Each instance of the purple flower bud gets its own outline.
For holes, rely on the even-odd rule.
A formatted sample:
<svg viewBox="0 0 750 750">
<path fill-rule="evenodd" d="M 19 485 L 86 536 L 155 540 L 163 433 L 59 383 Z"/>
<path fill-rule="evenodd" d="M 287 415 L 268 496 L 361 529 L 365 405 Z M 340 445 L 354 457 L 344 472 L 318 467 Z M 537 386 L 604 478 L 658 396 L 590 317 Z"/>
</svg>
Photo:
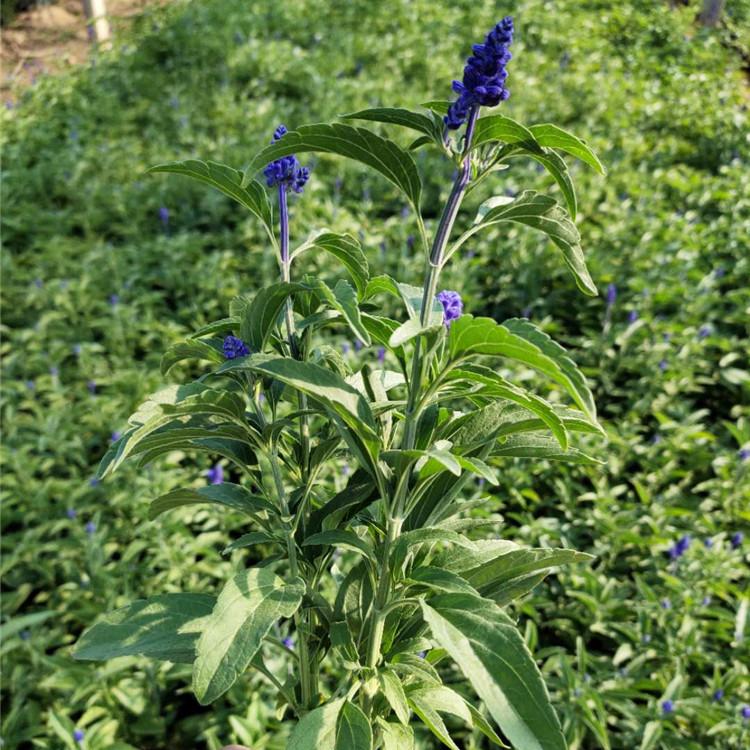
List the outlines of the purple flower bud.
<svg viewBox="0 0 750 750">
<path fill-rule="evenodd" d="M 72 346 L 72 351 L 75 356 L 80 356 L 80 355 L 82 351 L 82 345 L 79 343 L 77 343 Z"/>
<path fill-rule="evenodd" d="M 674 709 L 674 702 L 668 699 L 661 703 L 662 714 L 667 715 L 673 713 Z"/>
<path fill-rule="evenodd" d="M 668 362 L 664 359 L 663 359 L 659 362 L 658 366 L 660 371 L 663 372 L 667 370 L 668 368 Z"/>
<path fill-rule="evenodd" d="M 28 390 L 34 391 L 36 387 L 35 384 L 34 380 L 28 379 L 30 380 L 25 381 L 25 384 Z"/>
<path fill-rule="evenodd" d="M 81 743 L 83 740 L 85 735 L 83 730 L 76 728 L 73 733 L 73 737 L 74 739 L 77 743 Z"/>
<path fill-rule="evenodd" d="M 263 171 L 268 187 L 282 185 L 290 188 L 297 193 L 301 193 L 310 175 L 309 167 L 301 167 L 295 155 L 287 155 L 272 162 L 265 167 Z M 279 125 L 274 132 L 272 143 L 279 141 L 288 131 L 284 125 Z"/>
<path fill-rule="evenodd" d="M 342 343 L 342 352 L 345 356 L 349 354 L 351 350 L 351 346 L 350 343 L 346 341 Z"/>
<path fill-rule="evenodd" d="M 361 341 L 357 339 L 355 339 L 354 344 L 354 348 L 356 352 L 358 352 L 362 350 L 363 345 Z"/>
<path fill-rule="evenodd" d="M 700 341 L 706 338 L 711 335 L 712 330 L 710 325 L 705 325 L 701 326 L 698 332 L 698 337 Z"/>
<path fill-rule="evenodd" d="M 217 463 L 211 468 L 206 472 L 206 476 L 210 484 L 215 485 L 222 484 L 224 480 L 224 471 L 222 465 Z"/>
<path fill-rule="evenodd" d="M 66 512 L 67 518 L 72 520 L 76 519 L 77 515 L 77 513 L 76 509 L 72 508 L 68 508 Z"/>
<path fill-rule="evenodd" d="M 158 215 L 161 222 L 165 227 L 169 225 L 170 213 L 167 207 L 161 206 L 158 211 Z"/>
<path fill-rule="evenodd" d="M 706 607 L 710 605 L 712 600 L 710 595 L 705 595 L 702 600 L 702 606 Z"/>
<path fill-rule="evenodd" d="M 40 278 L 36 278 L 34 281 L 34 285 L 38 288 L 42 288 L 44 283 L 42 279 Z"/>
<path fill-rule="evenodd" d="M 669 610 L 672 606 L 671 601 L 667 598 L 663 598 L 660 603 L 661 608 L 665 610 Z"/>
<path fill-rule="evenodd" d="M 750 449 L 746 448 L 743 448 L 738 451 L 738 456 L 741 461 L 745 461 L 749 459 L 750 459 Z"/>
<path fill-rule="evenodd" d="M 742 718 L 745 720 L 750 720 L 750 706 L 748 705 L 744 705 L 741 709 L 740 713 L 741 713 Z"/>
<path fill-rule="evenodd" d="M 112 443 L 116 442 L 122 437 L 122 433 L 119 431 L 113 431 L 111 434 L 110 439 Z"/>
<path fill-rule="evenodd" d="M 408 250 L 412 250 L 413 249 L 415 242 L 415 238 L 413 235 L 409 235 L 406 241 Z"/>
<path fill-rule="evenodd" d="M 91 536 L 92 535 L 96 532 L 97 527 L 95 522 L 93 521 L 89 521 L 85 526 L 85 530 L 87 534 Z"/>
<path fill-rule="evenodd" d="M 668 333 L 664 333 L 662 338 L 664 342 L 669 342 L 671 338 L 671 334 L 667 332 Z"/>
<path fill-rule="evenodd" d="M 724 269 L 720 267 L 714 270 L 714 277 L 718 279 L 723 277 L 726 274 L 725 269 Z"/>
<path fill-rule="evenodd" d="M 111 306 L 115 306 L 119 303 L 120 299 L 119 295 L 115 293 L 115 294 L 110 295 L 109 299 L 109 303 Z"/>
<path fill-rule="evenodd" d="M 617 296 L 617 288 L 614 283 L 610 283 L 607 287 L 606 300 L 607 306 L 611 307 L 615 304 Z"/>
<path fill-rule="evenodd" d="M 731 536 L 730 541 L 731 545 L 733 549 L 738 549 L 742 544 L 744 539 L 744 535 L 742 531 L 737 531 Z"/>
<path fill-rule="evenodd" d="M 714 544 L 713 539 L 709 537 L 705 539 L 703 543 L 705 548 L 710 549 L 712 548 Z"/>
<path fill-rule="evenodd" d="M 382 346 L 378 348 L 377 353 L 377 359 L 379 363 L 381 365 L 385 363 L 386 353 L 386 349 Z"/>
<path fill-rule="evenodd" d="M 438 301 L 442 304 L 444 312 L 444 323 L 446 327 L 450 327 L 451 322 L 461 316 L 463 309 L 463 302 L 458 292 L 446 290 L 442 290 L 437 296 Z"/>
<path fill-rule="evenodd" d="M 59 375 L 59 371 L 58 367 L 54 366 L 51 366 L 49 371 L 51 376 L 53 377 L 57 377 Z"/>
<path fill-rule="evenodd" d="M 232 335 L 229 335 L 225 337 L 223 344 L 223 350 L 224 356 L 228 359 L 233 359 L 246 356 L 250 353 L 249 349 L 243 340 Z"/>
<path fill-rule="evenodd" d="M 631 324 L 637 321 L 639 317 L 639 313 L 635 310 L 631 310 L 628 314 L 627 318 L 629 323 Z"/>
<path fill-rule="evenodd" d="M 350 468 L 348 464 L 345 461 L 342 467 L 342 473 L 344 476 L 348 476 L 350 472 Z"/>
<path fill-rule="evenodd" d="M 417 651 L 417 656 L 421 659 L 425 659 L 426 657 L 426 651 L 419 651 L 418 653 Z"/>
<path fill-rule="evenodd" d="M 642 643 L 647 644 L 651 642 L 651 636 L 648 634 L 644 634 L 642 637 Z"/>
<path fill-rule="evenodd" d="M 294 641 L 291 637 L 287 637 L 282 640 L 283 645 L 287 648 L 289 649 L 293 649 L 294 645 Z"/>
<path fill-rule="evenodd" d="M 97 487 L 100 483 L 100 479 L 97 477 L 92 477 L 89 481 L 89 485 L 92 487 Z"/>
<path fill-rule="evenodd" d="M 87 381 L 87 387 L 88 391 L 92 394 L 95 394 L 97 389 L 97 385 L 95 381 L 94 380 L 91 380 Z"/>
<path fill-rule="evenodd" d="M 713 696 L 712 697 L 714 702 L 718 702 L 722 700 L 725 696 L 725 692 L 723 688 L 718 688 L 713 692 Z"/>
<path fill-rule="evenodd" d="M 653 435 L 651 442 L 655 445 L 661 443 L 662 439 L 662 436 L 658 433 L 657 433 Z"/>
</svg>

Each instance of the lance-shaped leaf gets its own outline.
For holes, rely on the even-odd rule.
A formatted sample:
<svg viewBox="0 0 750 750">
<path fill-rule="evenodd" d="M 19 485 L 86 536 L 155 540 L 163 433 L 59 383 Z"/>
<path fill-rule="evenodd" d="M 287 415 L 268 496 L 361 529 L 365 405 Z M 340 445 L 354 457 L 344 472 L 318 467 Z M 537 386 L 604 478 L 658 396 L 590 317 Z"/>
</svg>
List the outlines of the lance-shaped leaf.
<svg viewBox="0 0 750 750">
<path fill-rule="evenodd" d="M 328 231 L 321 231 L 313 236 L 293 252 L 291 256 L 292 260 L 310 250 L 321 250 L 337 258 L 345 267 L 350 274 L 360 296 L 364 296 L 369 277 L 369 269 L 367 260 L 359 242 L 352 236 L 348 234 L 340 234 Z"/>
<path fill-rule="evenodd" d="M 169 347 L 162 357 L 160 366 L 162 374 L 167 374 L 172 367 L 176 364 L 187 359 L 197 359 L 211 361 L 215 363 L 219 363 L 224 361 L 224 357 L 218 347 L 214 346 L 207 342 L 195 340 L 188 340 L 179 342 Z"/>
<path fill-rule="evenodd" d="M 570 216 L 575 220 L 577 213 L 577 200 L 574 185 L 565 161 L 556 152 L 545 149 L 538 151 L 520 146 L 510 150 L 504 158 L 513 158 L 525 156 L 534 160 L 541 164 L 553 178 L 561 189 Z"/>
<path fill-rule="evenodd" d="M 344 120 L 362 120 L 373 121 L 388 124 L 395 124 L 425 134 L 438 143 L 442 145 L 442 121 L 438 118 L 403 108 L 380 107 L 362 110 L 341 116 Z"/>
<path fill-rule="evenodd" d="M 602 175 L 607 174 L 599 159 L 584 141 L 555 125 L 546 123 L 529 126 L 529 130 L 540 145 L 560 150 L 576 157 L 590 166 Z"/>
<path fill-rule="evenodd" d="M 500 441 L 493 449 L 492 457 L 507 457 L 545 459 L 554 460 L 583 465 L 597 465 L 603 462 L 586 454 L 574 447 L 570 447 L 566 450 L 562 450 L 558 444 L 547 435 L 539 433 L 528 433 L 517 435 L 512 435 Z"/>
<path fill-rule="evenodd" d="M 340 710 L 337 721 L 335 746 L 335 750 L 372 750 L 373 739 L 371 726 L 366 716 L 356 704 L 346 701 Z"/>
<path fill-rule="evenodd" d="M 242 205 L 261 220 L 266 231 L 274 244 L 273 219 L 271 206 L 266 192 L 262 185 L 256 180 L 243 181 L 243 174 L 235 169 L 223 164 L 211 161 L 205 162 L 197 160 L 186 160 L 157 165 L 147 171 L 152 172 L 164 172 L 184 175 L 198 180 L 215 188 Z"/>
<path fill-rule="evenodd" d="M 152 520 L 162 513 L 182 506 L 209 503 L 221 505 L 247 514 L 251 516 L 263 511 L 278 515 L 278 510 L 265 498 L 255 495 L 245 488 L 239 485 L 227 482 L 195 488 L 176 489 L 152 501 L 149 510 L 149 516 Z"/>
<path fill-rule="evenodd" d="M 514 746 L 526 750 L 566 750 L 567 745 L 539 670 L 521 635 L 512 620 L 493 602 L 472 594 L 446 594 L 422 602 L 423 615 L 436 641 L 454 660 L 485 704 L 490 714 Z"/>
<path fill-rule="evenodd" d="M 450 249 L 449 256 L 453 254 L 470 238 L 479 231 L 507 222 L 516 223 L 530 227 L 546 234 L 562 253 L 564 261 L 573 274 L 579 288 L 588 295 L 596 296 L 598 293 L 588 271 L 580 242 L 580 234 L 565 210 L 551 197 L 532 191 L 524 191 L 511 201 L 505 197 L 492 198 L 481 206 L 474 225 L 463 234 Z"/>
<path fill-rule="evenodd" d="M 196 647 L 196 658 L 193 669 L 193 689 L 200 703 L 205 705 L 215 700 L 230 688 L 249 665 L 271 627 L 278 619 L 292 617 L 300 605 L 305 589 L 304 582 L 298 578 L 288 584 L 268 568 L 255 568 L 238 572 L 223 588 L 211 614 L 205 621 L 202 633 Z"/>
<path fill-rule="evenodd" d="M 385 721 L 378 717 L 378 723 L 381 730 L 383 745 L 383 750 L 415 750 L 415 740 L 413 728 L 403 725 Z"/>
<path fill-rule="evenodd" d="M 414 208 L 418 211 L 421 192 L 421 183 L 415 162 L 410 154 L 395 143 L 366 129 L 340 124 L 315 124 L 300 127 L 296 130 L 287 132 L 282 138 L 261 150 L 245 170 L 245 182 L 249 181 L 256 172 L 271 162 L 287 155 L 305 152 L 322 152 L 340 155 L 362 163 L 376 170 L 404 192 Z"/>
<path fill-rule="evenodd" d="M 210 595 L 181 593 L 160 595 L 147 599 L 135 601 L 124 607 L 107 614 L 83 634 L 76 645 L 73 655 L 77 660 L 105 660 L 123 656 L 141 656 L 180 663 L 192 663 L 195 657 L 195 645 L 206 617 L 210 614 L 216 600 Z"/>
<path fill-rule="evenodd" d="M 249 344 L 252 351 L 259 354 L 264 350 L 267 340 L 276 324 L 289 296 L 299 291 L 304 290 L 305 286 L 297 283 L 280 282 L 261 288 L 249 304 L 244 306 L 241 318 L 240 331 L 241 337 Z"/>
<path fill-rule="evenodd" d="M 513 318 L 500 325 L 490 318 L 477 318 L 465 315 L 452 323 L 448 339 L 451 358 L 455 360 L 473 354 L 505 356 L 523 363 L 543 373 L 563 387 L 592 422 L 596 422 L 596 412 L 593 397 L 583 375 L 562 347 L 528 321 Z"/>
<path fill-rule="evenodd" d="M 338 311 L 347 322 L 351 330 L 360 341 L 369 346 L 371 342 L 369 333 L 362 320 L 361 313 L 359 308 L 357 294 L 352 286 L 345 279 L 340 279 L 332 290 L 326 283 L 319 279 L 310 279 L 309 284 L 320 299 Z"/>
<path fill-rule="evenodd" d="M 339 547 L 352 550 L 364 555 L 374 561 L 376 559 L 374 551 L 371 545 L 352 531 L 339 529 L 316 533 L 306 538 L 302 545 L 303 547 L 310 546 L 328 546 Z"/>
<path fill-rule="evenodd" d="M 297 724 L 292 731 L 286 746 L 286 750 L 336 750 L 336 734 L 338 718 L 345 700 L 343 697 L 317 708 L 306 714 Z"/>
<path fill-rule="evenodd" d="M 502 115 L 492 115 L 484 117 L 477 119 L 472 145 L 472 150 L 488 143 L 500 142 L 509 144 L 522 143 L 531 150 L 542 152 L 541 146 L 537 142 L 532 131 L 514 120 Z"/>
</svg>

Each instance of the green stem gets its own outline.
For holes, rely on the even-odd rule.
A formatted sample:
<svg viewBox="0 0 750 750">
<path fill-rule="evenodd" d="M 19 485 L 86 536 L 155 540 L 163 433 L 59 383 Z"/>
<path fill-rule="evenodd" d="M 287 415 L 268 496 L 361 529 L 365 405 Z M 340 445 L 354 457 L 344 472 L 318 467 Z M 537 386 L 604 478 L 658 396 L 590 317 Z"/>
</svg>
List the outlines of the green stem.
<svg viewBox="0 0 750 750">
<path fill-rule="evenodd" d="M 441 217 L 426 266 L 421 313 L 422 328 L 427 326 L 444 260 L 444 253 L 467 187 L 471 178 L 471 159 L 470 150 L 479 109 L 475 106 L 470 113 L 465 135 L 463 159 Z M 404 447 L 408 450 L 414 447 L 418 414 L 417 402 L 425 369 L 428 364 L 422 356 L 421 345 L 421 336 L 416 339 L 405 419 Z"/>
</svg>

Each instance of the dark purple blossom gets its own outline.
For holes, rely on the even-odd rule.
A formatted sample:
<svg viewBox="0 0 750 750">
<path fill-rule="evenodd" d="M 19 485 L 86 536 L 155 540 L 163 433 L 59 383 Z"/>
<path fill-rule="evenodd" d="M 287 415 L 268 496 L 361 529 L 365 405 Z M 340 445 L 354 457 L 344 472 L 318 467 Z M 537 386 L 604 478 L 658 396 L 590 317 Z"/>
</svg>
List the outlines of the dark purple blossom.
<svg viewBox="0 0 750 750">
<path fill-rule="evenodd" d="M 158 215 L 161 222 L 165 227 L 169 225 L 170 213 L 167 207 L 161 206 L 158 211 Z"/>
<path fill-rule="evenodd" d="M 97 487 L 100 483 L 100 479 L 97 477 L 92 477 L 89 481 L 89 485 L 92 487 Z"/>
<path fill-rule="evenodd" d="M 97 389 L 97 385 L 95 381 L 90 379 L 87 383 L 87 387 L 88 391 L 92 394 L 95 394 Z"/>
<path fill-rule="evenodd" d="M 631 324 L 637 321 L 639 316 L 637 311 L 635 310 L 631 310 L 628 314 L 627 318 L 629 323 Z"/>
<path fill-rule="evenodd" d="M 473 46 L 473 55 L 468 58 L 464 71 L 462 81 L 454 81 L 452 87 L 459 97 L 450 106 L 444 121 L 448 129 L 458 129 L 466 120 L 470 111 L 475 107 L 480 106 L 494 107 L 509 97 L 509 92 L 505 85 L 507 74 L 506 67 L 512 56 L 508 49 L 513 40 L 513 19 L 509 16 L 498 23 L 488 35 L 484 43 Z"/>
<path fill-rule="evenodd" d="M 224 480 L 224 471 L 222 465 L 217 463 L 206 472 L 206 476 L 210 484 L 215 485 L 222 484 Z"/>
<path fill-rule="evenodd" d="M 380 365 L 384 364 L 386 356 L 386 351 L 385 347 L 380 347 L 378 348 L 377 353 L 377 358 Z"/>
<path fill-rule="evenodd" d="M 77 515 L 77 513 L 76 509 L 72 508 L 68 508 L 66 512 L 67 518 L 72 520 L 76 519 Z"/>
<path fill-rule="evenodd" d="M 617 296 L 617 288 L 614 283 L 610 283 L 607 287 L 606 300 L 607 307 L 611 307 L 615 304 Z"/>
<path fill-rule="evenodd" d="M 712 599 L 710 595 L 705 595 L 702 600 L 702 606 L 706 607 L 710 605 L 712 601 Z"/>
<path fill-rule="evenodd" d="M 741 713 L 742 718 L 745 720 L 750 720 L 750 705 L 744 705 L 741 709 L 740 713 Z"/>
<path fill-rule="evenodd" d="M 642 643 L 646 644 L 650 643 L 651 639 L 651 636 L 648 634 L 644 634 L 642 637 Z"/>
<path fill-rule="evenodd" d="M 344 343 L 343 341 L 341 348 L 342 348 L 342 352 L 345 356 L 349 354 L 351 350 L 351 346 L 350 343 L 345 341 Z"/>
<path fill-rule="evenodd" d="M 712 548 L 714 544 L 713 539 L 709 537 L 705 539 L 703 543 L 705 548 L 710 549 Z"/>
<path fill-rule="evenodd" d="M 724 689 L 720 688 L 719 688 L 714 691 L 714 692 L 712 697 L 715 702 L 717 702 L 721 701 L 724 697 L 725 693 Z"/>
<path fill-rule="evenodd" d="M 460 317 L 463 310 L 463 303 L 459 293 L 454 291 L 444 290 L 437 294 L 438 301 L 442 304 L 444 312 L 444 323 L 448 328 L 452 321 Z"/>
<path fill-rule="evenodd" d="M 662 372 L 666 371 L 668 367 L 668 363 L 667 360 L 663 359 L 659 362 L 658 366 L 660 371 Z"/>
<path fill-rule="evenodd" d="M 706 324 L 702 325 L 698 332 L 698 337 L 700 341 L 706 338 L 711 335 L 712 329 L 710 325 Z"/>
<path fill-rule="evenodd" d="M 233 359 L 246 356 L 249 354 L 249 349 L 243 340 L 232 335 L 228 335 L 224 340 L 223 345 L 223 350 L 224 356 L 228 359 Z"/>
<path fill-rule="evenodd" d="M 294 641 L 291 637 L 287 637 L 282 640 L 283 645 L 287 648 L 289 649 L 293 649 L 294 645 Z"/>
<path fill-rule="evenodd" d="M 122 437 L 122 433 L 116 430 L 111 433 L 110 439 L 112 443 L 117 442 Z"/>
<path fill-rule="evenodd" d="M 295 155 L 287 155 L 276 160 L 267 165 L 263 171 L 268 186 L 272 187 L 280 185 L 291 188 L 295 193 L 301 193 L 310 175 L 310 169 L 300 165 Z M 279 125 L 273 135 L 272 143 L 281 139 L 288 131 L 284 125 Z"/>
<path fill-rule="evenodd" d="M 358 339 L 355 339 L 354 344 L 354 348 L 356 352 L 362 351 L 361 350 L 363 346 L 362 342 Z"/>
<path fill-rule="evenodd" d="M 120 299 L 119 295 L 117 294 L 111 294 L 109 298 L 109 303 L 111 306 L 115 306 L 119 303 Z"/>
<path fill-rule="evenodd" d="M 81 743 L 83 740 L 85 735 L 83 730 L 76 728 L 73 733 L 73 737 L 74 739 L 77 743 Z"/>
<path fill-rule="evenodd" d="M 731 536 L 730 541 L 731 545 L 733 549 L 738 549 L 742 544 L 744 539 L 744 535 L 742 531 L 737 531 Z"/>
<path fill-rule="evenodd" d="M 675 560 L 679 558 L 686 552 L 690 545 L 691 541 L 690 535 L 684 535 L 675 542 L 669 551 L 670 559 Z"/>
<path fill-rule="evenodd" d="M 743 448 L 738 451 L 738 456 L 741 461 L 745 461 L 749 459 L 750 459 L 750 449 L 746 448 Z"/>
<path fill-rule="evenodd" d="M 674 709 L 674 702 L 668 699 L 661 702 L 661 706 L 662 714 L 667 715 L 673 713 Z"/>
<path fill-rule="evenodd" d="M 85 530 L 88 535 L 93 535 L 96 531 L 97 527 L 95 522 L 93 521 L 88 521 L 85 526 Z"/>
<path fill-rule="evenodd" d="M 660 603 L 661 608 L 665 610 L 669 610 L 672 606 L 671 602 L 669 598 L 663 598 Z"/>
</svg>

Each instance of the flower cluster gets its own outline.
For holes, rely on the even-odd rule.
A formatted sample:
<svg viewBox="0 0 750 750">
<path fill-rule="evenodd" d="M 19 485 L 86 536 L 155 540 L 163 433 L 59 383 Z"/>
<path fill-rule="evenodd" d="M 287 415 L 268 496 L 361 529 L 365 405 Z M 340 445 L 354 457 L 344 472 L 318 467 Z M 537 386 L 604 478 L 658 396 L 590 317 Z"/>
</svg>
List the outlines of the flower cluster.
<svg viewBox="0 0 750 750">
<path fill-rule="evenodd" d="M 444 120 L 449 129 L 458 129 L 465 121 L 471 109 L 476 106 L 484 106 L 493 107 L 509 97 L 509 92 L 505 86 L 507 75 L 506 66 L 512 56 L 508 49 L 513 39 L 513 19 L 509 16 L 498 23 L 488 35 L 484 44 L 473 45 L 473 55 L 468 58 L 464 71 L 463 81 L 453 81 L 453 90 L 459 95 L 457 100 L 452 103 Z"/>
<path fill-rule="evenodd" d="M 690 535 L 685 535 L 675 542 L 669 550 L 669 555 L 672 560 L 677 560 L 685 553 L 690 545 L 691 541 Z"/>
<path fill-rule="evenodd" d="M 460 317 L 463 310 L 463 303 L 459 293 L 454 291 L 445 290 L 440 292 L 437 296 L 438 301 L 442 304 L 444 312 L 444 323 L 448 328 L 452 321 Z"/>
<path fill-rule="evenodd" d="M 228 359 L 233 359 L 246 356 L 249 354 L 249 349 L 243 340 L 232 335 L 228 335 L 224 340 L 223 345 L 223 350 L 224 356 Z"/>
<path fill-rule="evenodd" d="M 295 193 L 301 193 L 310 175 L 309 167 L 301 167 L 295 155 L 288 155 L 274 161 L 267 165 L 263 171 L 268 186 L 273 187 L 279 185 L 284 185 L 291 188 Z M 280 125 L 274 132 L 272 143 L 281 139 L 288 131 L 284 125 Z"/>
</svg>

